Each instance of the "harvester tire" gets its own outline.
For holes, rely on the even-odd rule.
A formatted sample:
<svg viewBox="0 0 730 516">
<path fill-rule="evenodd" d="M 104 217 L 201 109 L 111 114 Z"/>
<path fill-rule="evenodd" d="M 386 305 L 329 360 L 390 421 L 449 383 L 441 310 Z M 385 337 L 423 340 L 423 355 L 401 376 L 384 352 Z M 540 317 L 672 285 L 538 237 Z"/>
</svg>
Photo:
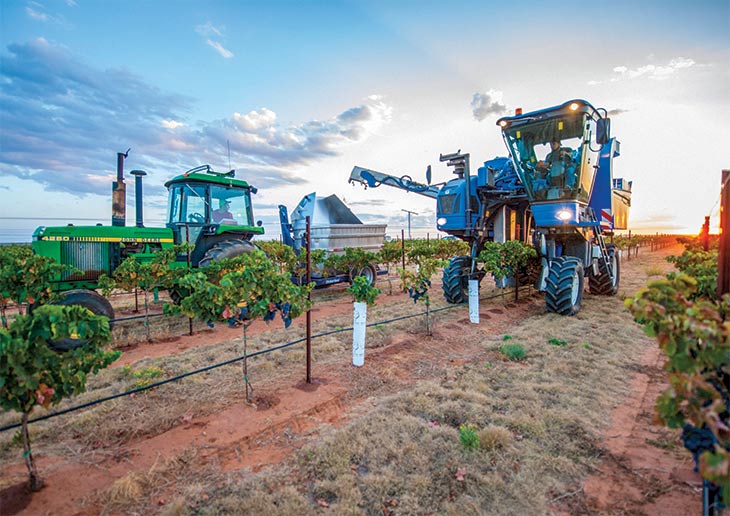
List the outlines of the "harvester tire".
<svg viewBox="0 0 730 516">
<path fill-rule="evenodd" d="M 258 248 L 254 244 L 247 240 L 235 239 L 230 240 L 225 240 L 217 243 L 207 250 L 199 262 L 198 267 L 207 267 L 212 261 L 235 257 L 245 253 L 249 253 Z"/>
<path fill-rule="evenodd" d="M 468 301 L 468 281 L 471 268 L 471 258 L 467 256 L 457 256 L 450 259 L 448 266 L 444 268 L 442 279 L 442 287 L 446 301 L 453 304 L 460 304 Z"/>
<path fill-rule="evenodd" d="M 104 316 L 111 320 L 114 319 L 114 311 L 112 306 L 108 300 L 103 296 L 92 290 L 80 289 L 76 289 L 67 291 L 61 294 L 61 299 L 53 304 L 64 306 L 69 306 L 76 305 L 85 307 L 94 314 Z M 55 351 L 60 352 L 69 351 L 83 346 L 85 342 L 78 339 L 67 338 L 56 341 L 49 341 L 48 346 Z"/>
<path fill-rule="evenodd" d="M 548 277 L 546 281 L 546 287 L 545 298 L 547 311 L 563 315 L 575 315 L 580 309 L 584 286 L 584 270 L 581 261 L 574 257 L 558 257 L 551 262 Z"/>
<path fill-rule="evenodd" d="M 615 276 L 611 278 L 605 265 L 602 260 L 598 260 L 599 276 L 590 275 L 589 279 L 589 286 L 591 294 L 598 295 L 613 296 L 617 294 L 619 289 L 620 273 L 620 263 L 618 250 L 614 244 L 607 244 L 606 247 L 609 259 L 612 263 L 613 268 L 615 272 Z"/>
<path fill-rule="evenodd" d="M 368 281 L 370 286 L 374 286 L 377 277 L 375 267 L 371 265 L 366 265 L 368 266 L 363 267 L 357 271 L 353 271 L 352 277 L 353 279 L 356 277 L 361 276 L 365 277 Z"/>
</svg>

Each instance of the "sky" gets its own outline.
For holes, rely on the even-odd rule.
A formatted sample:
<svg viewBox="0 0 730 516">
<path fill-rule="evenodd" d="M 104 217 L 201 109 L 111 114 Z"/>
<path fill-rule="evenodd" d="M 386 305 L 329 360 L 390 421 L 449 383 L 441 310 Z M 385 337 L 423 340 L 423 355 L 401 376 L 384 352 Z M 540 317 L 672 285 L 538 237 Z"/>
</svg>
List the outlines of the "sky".
<svg viewBox="0 0 730 516">
<path fill-rule="evenodd" d="M 439 160 L 439 153 L 470 152 L 472 171 L 489 159 L 508 154 L 495 121 L 520 107 L 529 112 L 580 97 L 612 113 L 612 134 L 621 141 L 621 156 L 614 161 L 614 176 L 634 181 L 629 226 L 636 233 L 697 233 L 707 214 L 717 231 L 721 169 L 730 169 L 730 4 L 729 0 L 575 2 L 501 1 L 385 1 L 1 0 L 0 5 L 0 241 L 29 241 L 36 225 L 111 223 L 111 184 L 116 174 L 116 154 L 131 149 L 124 169 L 145 169 L 145 225 L 163 226 L 166 206 L 165 181 L 202 163 L 224 171 L 230 167 L 259 190 L 253 198 L 255 218 L 262 220 L 268 237 L 279 238 L 277 205 L 284 204 L 291 211 L 305 194 L 339 195 L 364 222 L 387 223 L 393 236 L 406 227 L 406 210 L 418 213 L 411 220 L 414 236 L 435 235 L 435 200 L 386 187 L 367 189 L 346 182 L 354 165 L 424 181 L 426 166 L 433 165 L 433 182 L 449 181 L 454 175 Z M 128 225 L 134 224 L 132 176 L 128 176 Z"/>
</svg>

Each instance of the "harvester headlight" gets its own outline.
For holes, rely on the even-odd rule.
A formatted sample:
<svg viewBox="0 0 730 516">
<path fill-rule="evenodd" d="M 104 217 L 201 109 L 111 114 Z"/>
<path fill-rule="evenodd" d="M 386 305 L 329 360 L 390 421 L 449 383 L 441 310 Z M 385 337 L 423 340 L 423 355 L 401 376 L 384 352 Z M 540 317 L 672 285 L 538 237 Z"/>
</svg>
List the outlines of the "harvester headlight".
<svg viewBox="0 0 730 516">
<path fill-rule="evenodd" d="M 441 226 L 445 224 L 446 224 L 447 221 L 446 218 L 442 217 L 439 217 L 437 220 L 437 225 Z"/>
<path fill-rule="evenodd" d="M 575 102 L 574 102 L 570 104 L 569 108 L 573 111 L 577 110 L 579 106 L 579 104 Z"/>
<path fill-rule="evenodd" d="M 563 221 L 567 221 L 571 219 L 573 215 L 571 211 L 567 210 L 563 209 L 565 210 L 559 210 L 556 215 L 559 220 Z"/>
<path fill-rule="evenodd" d="M 508 121 L 502 120 L 499 123 L 499 125 L 502 127 L 506 127 L 508 125 L 507 122 Z"/>
</svg>

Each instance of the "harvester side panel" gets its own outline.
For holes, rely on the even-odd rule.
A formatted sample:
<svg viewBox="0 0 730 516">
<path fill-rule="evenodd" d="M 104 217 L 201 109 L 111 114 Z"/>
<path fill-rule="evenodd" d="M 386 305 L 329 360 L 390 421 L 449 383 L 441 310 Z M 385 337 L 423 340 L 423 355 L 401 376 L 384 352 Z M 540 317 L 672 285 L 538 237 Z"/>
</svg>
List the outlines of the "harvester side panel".
<svg viewBox="0 0 730 516">
<path fill-rule="evenodd" d="M 628 228 L 628 218 L 631 194 L 629 182 L 625 183 L 628 188 L 624 188 L 624 182 L 620 179 L 615 181 L 613 177 L 613 158 L 620 155 L 620 149 L 619 142 L 613 137 L 609 142 L 602 147 L 600 154 L 597 173 L 589 205 L 594 211 L 604 230 L 624 230 Z"/>
</svg>

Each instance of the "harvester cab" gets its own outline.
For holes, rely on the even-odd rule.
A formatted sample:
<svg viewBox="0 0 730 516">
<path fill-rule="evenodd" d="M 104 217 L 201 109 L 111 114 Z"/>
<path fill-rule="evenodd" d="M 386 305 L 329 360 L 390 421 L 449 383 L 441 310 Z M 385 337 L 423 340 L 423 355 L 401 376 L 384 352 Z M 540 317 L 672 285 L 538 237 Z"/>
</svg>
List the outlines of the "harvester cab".
<svg viewBox="0 0 730 516">
<path fill-rule="evenodd" d="M 560 106 L 527 114 L 501 118 L 498 122 L 518 173 L 533 206 L 545 203 L 588 204 L 596 173 L 599 153 L 602 145 L 607 144 L 609 139 L 608 129 L 609 120 L 586 101 L 571 101 Z M 537 225 L 552 225 L 546 220 L 546 224 Z"/>
<path fill-rule="evenodd" d="M 517 173 L 529 198 L 535 229 L 533 236 L 542 264 L 542 272 L 538 284 L 539 290 L 545 291 L 547 310 L 570 316 L 580 309 L 585 276 L 589 282 L 591 294 L 616 295 L 619 282 L 619 251 L 603 240 L 604 230 L 625 229 L 630 201 L 630 190 L 620 192 L 612 176 L 612 159 L 619 155 L 619 142 L 610 137 L 610 120 L 605 109 L 597 109 L 584 100 L 571 100 L 560 105 L 524 114 L 520 110 L 513 116 L 497 120 Z"/>
</svg>

